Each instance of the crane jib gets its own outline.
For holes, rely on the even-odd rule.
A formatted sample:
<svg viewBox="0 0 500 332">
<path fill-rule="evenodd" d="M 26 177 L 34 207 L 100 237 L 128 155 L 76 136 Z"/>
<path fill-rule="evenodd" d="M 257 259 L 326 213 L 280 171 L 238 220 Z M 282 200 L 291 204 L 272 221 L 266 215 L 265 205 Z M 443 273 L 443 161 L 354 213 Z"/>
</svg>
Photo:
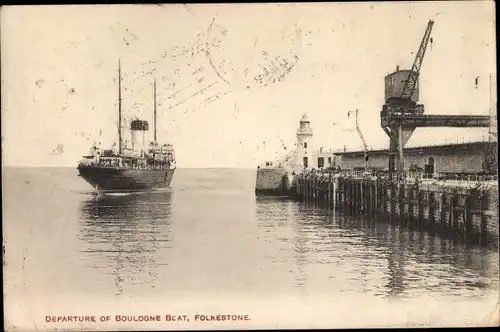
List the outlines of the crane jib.
<svg viewBox="0 0 500 332">
<path fill-rule="evenodd" d="M 425 53 L 430 37 L 434 21 L 430 20 L 428 23 L 426 30 L 413 64 L 410 72 L 401 93 L 401 98 L 407 99 L 411 99 L 413 95 L 420 72 L 420 70 L 424 57 Z"/>
</svg>

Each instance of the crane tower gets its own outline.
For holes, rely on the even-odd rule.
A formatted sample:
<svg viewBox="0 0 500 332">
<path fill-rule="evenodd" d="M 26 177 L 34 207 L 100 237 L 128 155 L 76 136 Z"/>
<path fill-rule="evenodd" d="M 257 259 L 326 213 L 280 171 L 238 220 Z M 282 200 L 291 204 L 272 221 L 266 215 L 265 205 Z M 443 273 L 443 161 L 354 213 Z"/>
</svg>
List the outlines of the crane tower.
<svg viewBox="0 0 500 332">
<path fill-rule="evenodd" d="M 434 25 L 434 20 L 429 20 L 423 37 L 413 63 L 411 70 L 400 70 L 398 66 L 395 72 L 388 74 L 385 78 L 385 103 L 382 108 L 381 115 L 381 127 L 390 138 L 389 161 L 389 177 L 392 179 L 397 163 L 398 176 L 402 179 L 404 172 L 403 148 L 417 127 L 486 127 L 490 126 L 490 115 L 424 115 L 424 105 L 418 104 L 419 94 L 419 77 L 421 68 L 429 41 L 432 43 L 431 33 Z M 396 163 L 396 157 L 400 162 Z"/>
</svg>

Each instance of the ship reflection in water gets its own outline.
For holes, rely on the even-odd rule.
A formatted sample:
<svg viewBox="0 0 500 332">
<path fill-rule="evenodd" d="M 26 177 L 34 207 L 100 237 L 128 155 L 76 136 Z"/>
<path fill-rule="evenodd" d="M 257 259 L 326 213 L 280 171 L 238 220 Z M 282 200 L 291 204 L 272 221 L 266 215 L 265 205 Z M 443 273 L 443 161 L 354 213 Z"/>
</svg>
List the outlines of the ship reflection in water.
<svg viewBox="0 0 500 332">
<path fill-rule="evenodd" d="M 84 246 L 80 248 L 81 258 L 86 262 L 86 267 L 98 269 L 101 274 L 95 281 L 100 283 L 102 276 L 113 276 L 117 295 L 123 294 L 123 285 L 146 284 L 151 285 L 154 289 L 158 274 L 158 267 L 166 264 L 165 256 L 160 253 L 169 247 L 170 241 L 171 192 L 152 192 L 147 193 L 111 194 L 91 197 L 87 200 L 82 202 L 81 211 L 81 224 L 80 239 Z"/>
<path fill-rule="evenodd" d="M 396 225 L 383 222 L 369 222 L 348 217 L 335 215 L 321 207 L 275 198 L 258 198 L 256 204 L 259 228 L 263 230 L 261 234 L 267 256 L 276 264 L 287 265 L 293 262 L 294 286 L 303 293 L 334 287 L 342 292 L 351 293 L 366 293 L 383 297 L 450 296 L 477 298 L 498 289 L 498 253 L 484 248 L 469 247 L 415 230 L 402 228 Z"/>
</svg>

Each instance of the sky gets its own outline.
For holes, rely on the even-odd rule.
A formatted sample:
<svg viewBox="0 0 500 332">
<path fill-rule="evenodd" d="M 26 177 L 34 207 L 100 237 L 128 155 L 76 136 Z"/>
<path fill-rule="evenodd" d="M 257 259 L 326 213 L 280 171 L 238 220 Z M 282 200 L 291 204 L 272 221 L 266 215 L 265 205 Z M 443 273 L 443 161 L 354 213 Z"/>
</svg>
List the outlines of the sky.
<svg viewBox="0 0 500 332">
<path fill-rule="evenodd" d="M 307 113 L 314 133 L 313 147 L 358 149 L 363 146 L 354 129 L 354 118 L 347 118 L 347 112 L 359 108 L 360 127 L 370 149 L 387 146 L 389 139 L 380 127 L 380 111 L 384 101 L 384 76 L 397 67 L 410 69 L 428 21 L 433 18 L 432 44 L 428 47 L 420 75 L 420 101 L 428 114 L 488 114 L 490 106 L 489 74 L 494 75 L 496 67 L 494 5 L 493 1 L 447 2 L 371 3 L 140 5 L 90 6 L 37 6 L 1 7 L 2 164 L 12 166 L 74 166 L 96 141 L 107 147 L 117 140 L 118 88 L 118 62 L 121 62 L 123 115 L 127 124 L 135 117 L 149 121 L 152 130 L 153 106 L 153 79 L 157 80 L 158 139 L 174 145 L 178 167 L 237 167 L 252 168 L 266 160 L 272 160 L 294 148 L 296 130 L 302 113 Z M 409 142 L 409 146 L 479 140 L 487 138 L 488 129 L 418 128 Z M 130 139 L 127 131 L 123 140 Z"/>
</svg>

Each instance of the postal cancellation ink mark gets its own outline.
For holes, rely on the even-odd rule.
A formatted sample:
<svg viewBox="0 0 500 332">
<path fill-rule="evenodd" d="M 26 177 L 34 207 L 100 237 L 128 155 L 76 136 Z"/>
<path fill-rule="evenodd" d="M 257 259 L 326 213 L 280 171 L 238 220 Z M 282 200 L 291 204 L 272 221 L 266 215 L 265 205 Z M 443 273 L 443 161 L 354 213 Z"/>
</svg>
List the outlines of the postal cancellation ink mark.
<svg viewBox="0 0 500 332">
<path fill-rule="evenodd" d="M 175 69 L 161 78 L 162 84 L 167 90 L 164 98 L 160 98 L 160 102 L 166 110 L 181 108 L 184 114 L 195 112 L 208 106 L 236 90 L 245 89 L 260 88 L 283 81 L 293 70 L 298 63 L 302 32 L 297 27 L 293 27 L 292 31 L 278 30 L 272 32 L 270 37 L 266 35 L 262 36 L 252 36 L 248 41 L 241 41 L 236 30 L 233 34 L 214 17 L 204 32 L 199 32 L 193 41 L 187 45 L 178 45 L 165 50 L 162 59 L 170 61 Z"/>
<path fill-rule="evenodd" d="M 256 35 L 253 40 L 241 41 L 237 37 L 236 32 L 233 37 L 229 30 L 217 22 L 214 18 L 207 30 L 205 52 L 211 67 L 217 75 L 221 81 L 234 87 L 248 89 L 267 86 L 284 80 L 292 71 L 298 62 L 302 39 L 302 32 L 296 25 L 289 31 L 283 29 L 260 36 Z M 239 54 L 240 62 L 236 58 L 235 54 Z M 229 52 L 228 48 L 232 48 Z"/>
</svg>

